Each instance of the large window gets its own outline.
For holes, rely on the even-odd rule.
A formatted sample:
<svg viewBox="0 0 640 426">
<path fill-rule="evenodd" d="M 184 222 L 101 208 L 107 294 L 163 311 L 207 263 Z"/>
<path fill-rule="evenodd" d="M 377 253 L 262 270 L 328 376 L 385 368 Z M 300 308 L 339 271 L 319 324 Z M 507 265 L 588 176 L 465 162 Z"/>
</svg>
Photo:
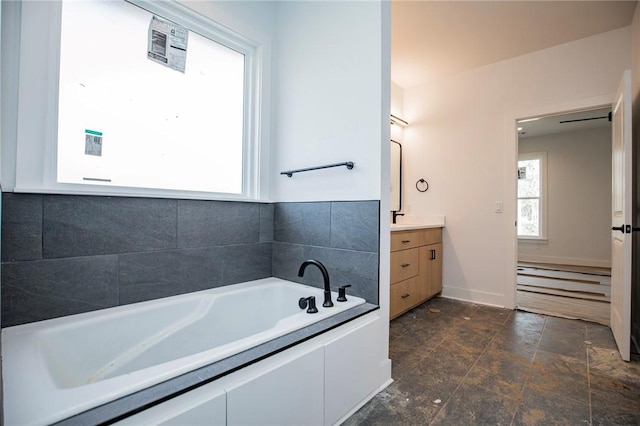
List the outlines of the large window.
<svg viewBox="0 0 640 426">
<path fill-rule="evenodd" d="M 517 221 L 518 237 L 525 239 L 546 239 L 546 233 L 546 152 L 534 153 L 520 154 L 518 164 L 518 184 Z"/>
<path fill-rule="evenodd" d="M 259 145 L 259 45 L 175 2 L 105 0 L 71 1 L 23 3 L 22 31 L 24 63 L 34 63 L 29 70 L 21 68 L 21 80 L 26 73 L 48 73 L 46 91 L 39 87 L 21 87 L 20 100 L 24 105 L 44 103 L 47 109 L 40 133 L 31 130 L 27 119 L 19 124 L 16 182 L 16 190 L 71 193 L 135 194 L 151 196 L 195 196 L 199 198 L 258 198 Z M 47 68 L 39 71 L 34 58 L 47 57 Z M 41 28 L 39 35 L 34 33 L 34 28 Z"/>
</svg>

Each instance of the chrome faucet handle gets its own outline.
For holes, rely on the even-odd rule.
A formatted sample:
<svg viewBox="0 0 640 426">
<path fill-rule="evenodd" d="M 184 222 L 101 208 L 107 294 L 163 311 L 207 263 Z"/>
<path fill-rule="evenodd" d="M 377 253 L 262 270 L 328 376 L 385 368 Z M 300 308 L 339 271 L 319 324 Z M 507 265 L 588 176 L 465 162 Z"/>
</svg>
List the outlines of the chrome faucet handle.
<svg viewBox="0 0 640 426">
<path fill-rule="evenodd" d="M 319 312 L 316 306 L 315 296 L 309 296 L 311 297 L 304 298 L 304 297 L 299 299 L 299 305 L 300 309 L 304 309 L 307 308 L 307 313 L 311 313 L 310 314 Z"/>
<path fill-rule="evenodd" d="M 347 301 L 346 294 L 346 288 L 351 287 L 351 285 L 345 285 L 340 287 L 339 286 L 338 292 L 339 294 L 337 299 L 335 299 L 339 302 L 345 302 Z"/>
</svg>

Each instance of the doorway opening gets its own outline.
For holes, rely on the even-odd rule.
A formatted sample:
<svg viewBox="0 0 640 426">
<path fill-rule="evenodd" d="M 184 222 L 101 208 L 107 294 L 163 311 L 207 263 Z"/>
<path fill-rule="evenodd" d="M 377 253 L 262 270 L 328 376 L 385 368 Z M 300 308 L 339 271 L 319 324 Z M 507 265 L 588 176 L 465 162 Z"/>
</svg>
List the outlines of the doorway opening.
<svg viewBox="0 0 640 426">
<path fill-rule="evenodd" d="M 518 120 L 517 227 L 518 238 L 517 255 L 516 307 L 523 310 L 570 318 L 577 318 L 609 325 L 610 310 L 611 256 L 610 246 L 611 200 L 611 136 L 610 107 Z"/>
</svg>

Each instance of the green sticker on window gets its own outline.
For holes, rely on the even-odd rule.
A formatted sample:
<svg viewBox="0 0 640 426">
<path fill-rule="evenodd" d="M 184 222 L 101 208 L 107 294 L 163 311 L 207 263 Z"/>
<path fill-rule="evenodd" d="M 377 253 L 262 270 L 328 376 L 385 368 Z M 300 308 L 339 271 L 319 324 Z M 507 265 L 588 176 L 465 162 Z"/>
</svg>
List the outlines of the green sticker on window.
<svg viewBox="0 0 640 426">
<path fill-rule="evenodd" d="M 85 155 L 101 156 L 102 146 L 102 132 L 95 131 L 93 130 L 85 129 Z"/>
</svg>

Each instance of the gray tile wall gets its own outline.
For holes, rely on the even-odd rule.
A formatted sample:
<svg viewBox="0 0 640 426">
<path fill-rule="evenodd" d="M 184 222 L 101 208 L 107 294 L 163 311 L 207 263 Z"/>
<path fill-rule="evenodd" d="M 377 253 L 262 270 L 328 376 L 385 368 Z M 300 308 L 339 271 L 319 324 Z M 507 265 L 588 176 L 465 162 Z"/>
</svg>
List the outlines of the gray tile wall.
<svg viewBox="0 0 640 426">
<path fill-rule="evenodd" d="M 1 314 L 3 327 L 163 297 L 272 276 L 272 258 L 273 204 L 114 197 L 74 196 L 2 193 L 2 262 L 1 273 L 2 287 Z"/>
<path fill-rule="evenodd" d="M 378 286 L 379 256 L 379 201 L 350 201 L 340 202 L 280 203 L 275 205 L 274 218 L 273 276 L 322 288 L 324 280 L 316 267 L 307 267 L 303 278 L 297 276 L 299 267 L 305 259 L 316 259 L 323 263 L 328 270 L 331 281 L 331 286 L 335 291 L 339 286 L 351 284 L 346 293 L 365 298 L 369 303 L 379 304 Z"/>
<path fill-rule="evenodd" d="M 262 204 L 254 203 L 110 197 L 2 193 L 1 288 L 1 323 L 3 327 L 105 308 L 273 276 L 322 287 L 321 274 L 309 267 L 302 279 L 297 277 L 298 268 L 305 259 L 316 258 L 328 267 L 334 289 L 347 283 L 353 286 L 348 293 L 366 298 L 370 303 L 378 304 L 378 201 Z"/>
</svg>

